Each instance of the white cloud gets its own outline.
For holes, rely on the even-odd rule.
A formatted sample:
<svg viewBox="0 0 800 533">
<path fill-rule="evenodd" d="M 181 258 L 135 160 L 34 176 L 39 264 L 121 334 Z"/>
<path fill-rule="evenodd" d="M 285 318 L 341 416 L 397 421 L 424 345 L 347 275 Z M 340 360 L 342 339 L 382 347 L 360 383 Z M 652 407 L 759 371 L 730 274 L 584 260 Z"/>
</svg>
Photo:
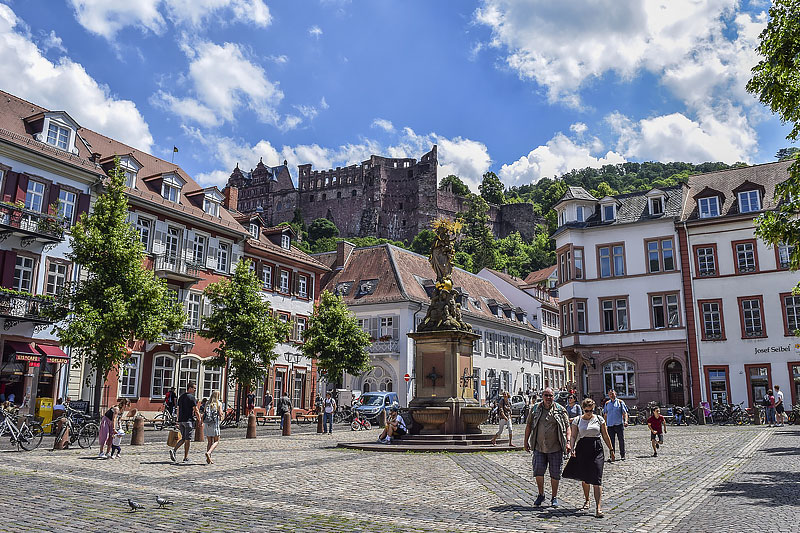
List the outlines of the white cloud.
<svg viewBox="0 0 800 533">
<path fill-rule="evenodd" d="M 372 127 L 375 128 L 379 128 L 387 132 L 391 132 L 394 131 L 394 126 L 392 122 L 386 119 L 377 118 L 373 120 Z"/>
<path fill-rule="evenodd" d="M 598 139 L 594 138 L 583 144 L 571 140 L 559 131 L 544 145 L 539 146 L 512 163 L 502 165 L 498 175 L 507 186 L 516 186 L 537 182 L 542 178 L 559 176 L 573 169 L 592 167 L 596 168 L 608 164 L 615 164 L 625 162 L 625 158 L 617 152 L 608 151 L 601 157 L 591 155 L 602 150 L 602 145 Z"/>
<path fill-rule="evenodd" d="M 277 64 L 284 64 L 288 63 L 289 59 L 285 54 L 281 54 L 283 55 L 271 55 L 266 58 L 272 61 Z"/>
<path fill-rule="evenodd" d="M 312 25 L 308 30 L 309 35 L 313 37 L 318 39 L 322 34 L 323 33 L 322 29 L 318 26 L 316 25 Z"/>
<path fill-rule="evenodd" d="M 584 134 L 587 130 L 588 128 L 586 124 L 582 122 L 576 122 L 576 123 L 571 124 L 569 130 L 580 136 Z"/>
<path fill-rule="evenodd" d="M 150 151 L 153 141 L 148 126 L 133 101 L 115 98 L 107 86 L 100 84 L 87 73 L 83 66 L 65 57 L 54 63 L 43 56 L 42 52 L 31 40 L 22 22 L 8 5 L 0 4 L 0 68 L 0 77 L 3 81 L 4 90 L 48 108 L 58 110 L 65 110 L 82 125 L 145 151 Z"/>
<path fill-rule="evenodd" d="M 64 47 L 62 39 L 58 37 L 54 30 L 51 30 L 49 34 L 45 35 L 43 39 L 41 40 L 40 45 L 43 52 L 47 52 L 53 49 L 59 52 L 59 53 L 66 54 L 67 52 L 66 48 Z"/>
<path fill-rule="evenodd" d="M 199 27 L 214 16 L 216 24 L 233 21 L 264 27 L 270 24 L 272 19 L 269 9 L 262 0 L 79 0 L 69 0 L 73 7 L 78 22 L 89 31 L 109 39 L 113 39 L 121 29 L 130 26 L 161 35 L 166 29 L 166 19 L 170 20 L 176 25 Z"/>
<path fill-rule="evenodd" d="M 216 125 L 233 120 L 237 110 L 242 107 L 246 107 L 253 111 L 263 123 L 278 124 L 280 118 L 276 108 L 284 96 L 277 84 L 269 81 L 263 68 L 248 59 L 241 47 L 233 43 L 227 43 L 220 45 L 205 41 L 193 44 L 184 43 L 183 48 L 190 60 L 189 71 L 186 79 L 190 82 L 193 96 L 180 98 L 162 91 L 153 96 L 154 100 L 183 118 L 207 126 Z M 199 109 L 192 109 L 196 104 Z"/>
<path fill-rule="evenodd" d="M 703 112 L 698 120 L 693 120 L 680 113 L 674 113 L 640 120 L 635 122 L 623 115 L 616 113 L 609 115 L 606 120 L 619 136 L 616 150 L 626 156 L 644 160 L 693 162 L 720 161 L 731 164 L 740 161 L 749 161 L 757 147 L 756 133 L 748 123 L 746 118 L 737 108 L 730 106 L 724 114 L 718 110 Z"/>
</svg>

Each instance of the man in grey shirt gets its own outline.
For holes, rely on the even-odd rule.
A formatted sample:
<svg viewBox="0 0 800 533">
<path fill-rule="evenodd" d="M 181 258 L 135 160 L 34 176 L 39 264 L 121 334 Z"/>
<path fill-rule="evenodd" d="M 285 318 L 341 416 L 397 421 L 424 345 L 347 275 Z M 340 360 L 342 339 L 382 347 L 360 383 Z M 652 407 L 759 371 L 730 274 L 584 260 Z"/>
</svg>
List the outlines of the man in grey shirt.
<svg viewBox="0 0 800 533">
<path fill-rule="evenodd" d="M 535 404 L 527 421 L 525 434 L 524 445 L 526 451 L 533 451 L 533 469 L 537 484 L 538 492 L 534 505 L 538 507 L 544 502 L 544 474 L 548 467 L 551 480 L 551 506 L 556 507 L 560 505 L 557 495 L 564 455 L 571 453 L 571 432 L 568 415 L 565 408 L 554 401 L 554 394 L 553 389 L 548 387 L 543 392 L 541 402 Z"/>
</svg>

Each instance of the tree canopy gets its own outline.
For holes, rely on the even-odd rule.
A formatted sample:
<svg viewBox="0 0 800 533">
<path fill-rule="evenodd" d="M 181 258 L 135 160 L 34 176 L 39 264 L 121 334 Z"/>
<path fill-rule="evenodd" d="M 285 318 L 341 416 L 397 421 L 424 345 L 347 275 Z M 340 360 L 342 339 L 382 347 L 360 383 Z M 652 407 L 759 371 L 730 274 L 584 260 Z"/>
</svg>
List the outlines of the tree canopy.
<svg viewBox="0 0 800 533">
<path fill-rule="evenodd" d="M 501 205 L 505 203 L 504 186 L 497 175 L 493 172 L 486 172 L 483 176 L 482 183 L 479 185 L 479 189 L 481 197 L 491 204 Z"/>
<path fill-rule="evenodd" d="M 452 174 L 447 176 L 440 181 L 439 190 L 446 190 L 449 185 L 453 193 L 461 196 L 466 196 L 471 193 L 468 187 L 458 176 Z"/>
</svg>

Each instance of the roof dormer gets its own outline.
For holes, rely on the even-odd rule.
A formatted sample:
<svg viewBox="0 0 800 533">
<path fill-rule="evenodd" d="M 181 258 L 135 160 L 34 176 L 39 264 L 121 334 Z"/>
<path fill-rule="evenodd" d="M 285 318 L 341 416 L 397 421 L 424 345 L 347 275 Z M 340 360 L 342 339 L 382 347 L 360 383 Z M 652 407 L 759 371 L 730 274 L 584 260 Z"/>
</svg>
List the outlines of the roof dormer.
<svg viewBox="0 0 800 533">
<path fill-rule="evenodd" d="M 651 217 L 659 217 L 664 215 L 666 203 L 666 195 L 664 191 L 654 188 L 649 191 L 646 195 L 648 206 L 648 212 Z"/>
<path fill-rule="evenodd" d="M 599 201 L 601 213 L 602 221 L 605 222 L 614 222 L 617 217 L 617 209 L 620 203 L 617 199 L 611 196 L 606 196 Z"/>
<path fill-rule="evenodd" d="M 172 172 L 162 174 L 161 191 L 161 196 L 170 201 L 176 203 L 180 203 L 180 194 L 182 189 L 186 182 L 178 174 L 173 172 Z"/>
<path fill-rule="evenodd" d="M 694 196 L 697 203 L 698 213 L 700 218 L 711 218 L 720 216 L 722 207 L 725 197 L 721 192 L 706 186 L 706 187 Z"/>
<path fill-rule="evenodd" d="M 746 179 L 745 182 L 733 189 L 738 205 L 739 213 L 746 213 L 759 211 L 762 209 L 765 190 L 764 186 L 759 184 L 754 183 Z"/>
<path fill-rule="evenodd" d="M 80 127 L 78 123 L 64 111 L 53 111 L 51 112 L 41 112 L 24 119 L 26 125 L 33 134 L 36 140 L 47 144 L 61 150 L 75 154 L 78 154 L 78 149 L 76 145 L 77 136 L 77 132 Z"/>
</svg>

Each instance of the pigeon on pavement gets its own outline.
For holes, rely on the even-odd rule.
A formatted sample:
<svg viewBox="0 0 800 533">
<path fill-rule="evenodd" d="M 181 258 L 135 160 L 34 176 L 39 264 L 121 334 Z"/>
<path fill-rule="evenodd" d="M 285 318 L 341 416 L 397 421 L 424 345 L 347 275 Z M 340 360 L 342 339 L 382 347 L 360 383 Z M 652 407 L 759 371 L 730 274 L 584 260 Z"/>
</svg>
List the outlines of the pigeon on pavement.
<svg viewBox="0 0 800 533">
<path fill-rule="evenodd" d="M 131 512 L 135 512 L 135 511 L 144 509 L 144 506 L 136 502 L 129 498 L 127 501 L 131 509 Z"/>
<path fill-rule="evenodd" d="M 166 505 L 170 505 L 175 503 L 167 498 L 161 497 L 156 496 L 156 501 L 160 508 L 164 508 Z"/>
</svg>

